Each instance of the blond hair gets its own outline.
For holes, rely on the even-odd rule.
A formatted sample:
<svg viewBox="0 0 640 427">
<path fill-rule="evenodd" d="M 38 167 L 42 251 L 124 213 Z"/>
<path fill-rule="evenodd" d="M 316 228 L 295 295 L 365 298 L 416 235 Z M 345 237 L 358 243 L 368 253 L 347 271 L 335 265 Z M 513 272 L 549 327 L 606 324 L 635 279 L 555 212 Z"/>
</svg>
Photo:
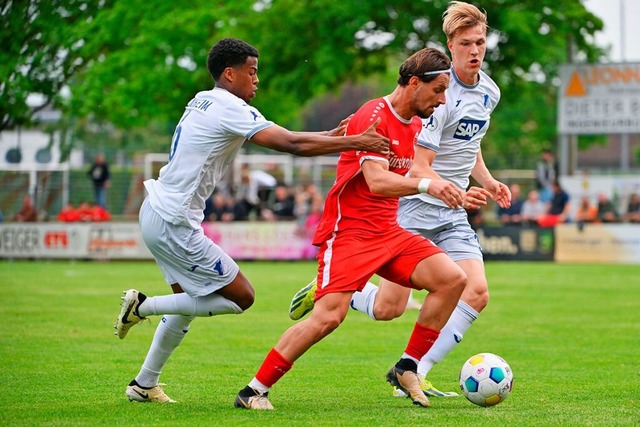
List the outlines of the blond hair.
<svg viewBox="0 0 640 427">
<path fill-rule="evenodd" d="M 447 9 L 443 14 L 443 30 L 449 40 L 453 39 L 457 34 L 467 29 L 479 25 L 483 25 L 486 31 L 488 28 L 488 24 L 486 11 L 482 11 L 475 6 L 471 4 L 459 1 L 452 1 Z"/>
</svg>

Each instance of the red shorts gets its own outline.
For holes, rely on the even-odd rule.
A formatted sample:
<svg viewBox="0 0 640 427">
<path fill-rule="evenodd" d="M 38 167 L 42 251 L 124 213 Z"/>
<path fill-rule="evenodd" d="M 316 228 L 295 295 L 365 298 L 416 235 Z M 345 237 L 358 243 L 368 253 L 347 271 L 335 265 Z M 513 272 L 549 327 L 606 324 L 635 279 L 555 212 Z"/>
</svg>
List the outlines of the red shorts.
<svg viewBox="0 0 640 427">
<path fill-rule="evenodd" d="M 443 251 L 429 240 L 397 226 L 384 232 L 366 233 L 359 231 L 343 231 L 321 245 L 317 257 L 319 263 L 317 280 L 318 286 L 316 293 L 316 300 L 326 293 L 345 292 L 354 292 L 362 289 L 370 278 L 375 274 L 406 287 L 416 288 L 411 282 L 410 277 L 418 263 L 424 259 Z"/>
</svg>

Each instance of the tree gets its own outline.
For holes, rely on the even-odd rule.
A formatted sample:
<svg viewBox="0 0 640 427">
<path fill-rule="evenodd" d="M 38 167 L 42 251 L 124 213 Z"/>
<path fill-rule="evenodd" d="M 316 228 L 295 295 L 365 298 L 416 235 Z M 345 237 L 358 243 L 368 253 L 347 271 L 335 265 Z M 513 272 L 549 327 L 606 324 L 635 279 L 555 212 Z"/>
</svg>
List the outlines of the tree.
<svg viewBox="0 0 640 427">
<path fill-rule="evenodd" d="M 109 4 L 110 0 L 28 0 L 19 1 L 5 0 L 0 3 L 1 24 L 0 31 L 1 48 L 0 53 L 0 131 L 6 128 L 30 123 L 34 113 L 53 104 L 68 81 L 85 65 L 87 58 L 77 55 L 85 37 L 83 29 L 98 8 Z M 27 98 L 31 95 L 38 95 L 39 99 L 36 105 L 28 105 Z"/>
<path fill-rule="evenodd" d="M 189 3 L 189 7 L 171 2 L 154 2 L 152 8 L 146 0 L 95 2 L 91 20 L 77 20 L 68 31 L 76 42 L 59 44 L 80 47 L 72 50 L 77 62 L 71 62 L 67 79 L 71 96 L 62 103 L 66 117 L 74 117 L 75 127 L 113 126 L 127 133 L 152 126 L 170 133 L 185 104 L 198 91 L 209 88 L 214 84 L 205 67 L 208 50 L 213 42 L 227 35 L 245 39 L 260 50 L 260 89 L 254 103 L 269 118 L 290 127 L 301 127 L 302 112 L 309 102 L 327 94 L 336 96 L 344 84 L 356 85 L 373 76 L 386 72 L 394 76 L 398 66 L 407 55 L 425 46 L 439 46 L 445 49 L 445 37 L 441 30 L 443 13 L 449 2 L 445 0 L 343 0 L 236 0 L 232 2 L 196 0 Z M 553 140 L 555 129 L 555 99 L 557 67 L 566 61 L 570 46 L 584 60 L 595 61 L 602 53 L 593 46 L 593 35 L 602 28 L 602 21 L 586 10 L 580 0 L 485 0 L 482 4 L 489 14 L 491 44 L 487 57 L 487 71 L 502 88 L 503 99 L 495 114 L 490 135 L 489 153 L 504 153 L 510 162 L 530 146 Z M 31 1 L 33 5 L 47 9 L 44 2 Z"/>
</svg>

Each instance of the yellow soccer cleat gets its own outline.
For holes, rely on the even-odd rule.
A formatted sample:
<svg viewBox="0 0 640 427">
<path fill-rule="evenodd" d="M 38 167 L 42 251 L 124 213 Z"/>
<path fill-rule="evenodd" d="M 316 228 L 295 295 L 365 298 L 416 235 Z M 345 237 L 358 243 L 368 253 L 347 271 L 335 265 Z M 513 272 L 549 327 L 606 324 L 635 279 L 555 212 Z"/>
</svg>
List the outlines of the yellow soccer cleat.
<svg viewBox="0 0 640 427">
<path fill-rule="evenodd" d="M 317 287 L 317 282 L 315 277 L 308 285 L 298 291 L 294 296 L 291 302 L 289 310 L 289 317 L 293 320 L 298 320 L 300 319 L 313 310 L 315 295 Z"/>
</svg>

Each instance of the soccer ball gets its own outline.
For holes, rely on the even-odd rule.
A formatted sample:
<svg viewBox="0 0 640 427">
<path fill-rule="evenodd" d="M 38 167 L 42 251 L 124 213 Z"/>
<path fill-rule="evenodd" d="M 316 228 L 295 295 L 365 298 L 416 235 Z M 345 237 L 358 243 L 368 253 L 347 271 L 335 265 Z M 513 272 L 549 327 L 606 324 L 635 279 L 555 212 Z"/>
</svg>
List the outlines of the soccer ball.
<svg viewBox="0 0 640 427">
<path fill-rule="evenodd" d="M 483 407 L 496 405 L 508 397 L 512 389 L 513 381 L 513 374 L 511 369 L 507 362 L 501 357 L 491 353 L 481 353 L 473 356 L 466 361 L 462 367 L 459 380 L 462 392 L 469 401 L 475 404 Z"/>
</svg>

